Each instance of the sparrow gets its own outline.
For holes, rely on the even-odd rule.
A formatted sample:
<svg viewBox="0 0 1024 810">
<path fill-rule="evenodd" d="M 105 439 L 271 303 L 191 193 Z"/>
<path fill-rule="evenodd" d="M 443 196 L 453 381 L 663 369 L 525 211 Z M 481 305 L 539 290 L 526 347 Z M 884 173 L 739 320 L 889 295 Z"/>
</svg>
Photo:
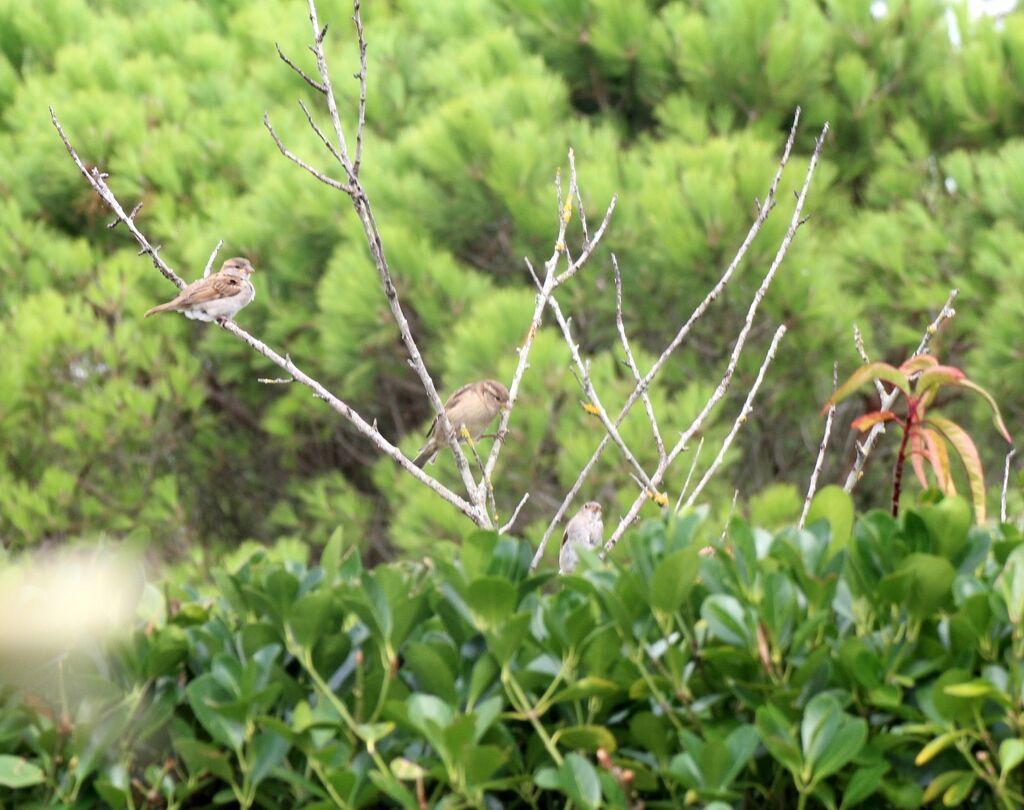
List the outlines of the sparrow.
<svg viewBox="0 0 1024 810">
<path fill-rule="evenodd" d="M 574 571 L 578 563 L 578 548 L 595 549 L 602 545 L 603 537 L 602 506 L 597 502 L 591 501 L 584 504 L 577 513 L 567 524 L 563 536 L 559 556 L 560 574 L 568 574 Z"/>
<path fill-rule="evenodd" d="M 463 386 L 454 392 L 444 405 L 445 413 L 456 435 L 461 439 L 464 427 L 474 442 L 478 439 L 500 411 L 509 408 L 509 391 L 503 384 L 494 380 L 483 380 Z M 427 433 L 428 439 L 415 458 L 414 463 L 421 468 L 434 461 L 437 455 L 448 443 L 436 416 Z"/>
<path fill-rule="evenodd" d="M 215 321 L 221 324 L 231 319 L 243 308 L 253 301 L 256 290 L 248 277 L 255 271 L 248 259 L 236 257 L 225 261 L 219 271 L 189 284 L 172 300 L 152 308 L 145 313 L 145 318 L 160 312 L 174 311 L 180 312 L 190 319 L 210 322 Z"/>
</svg>

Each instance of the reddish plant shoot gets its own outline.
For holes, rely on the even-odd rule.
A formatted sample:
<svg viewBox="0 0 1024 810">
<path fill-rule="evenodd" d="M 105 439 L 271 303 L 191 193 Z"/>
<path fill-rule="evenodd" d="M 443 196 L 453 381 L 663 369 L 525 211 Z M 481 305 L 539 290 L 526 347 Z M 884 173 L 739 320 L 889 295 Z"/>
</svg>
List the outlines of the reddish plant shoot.
<svg viewBox="0 0 1024 810">
<path fill-rule="evenodd" d="M 902 437 L 893 472 L 892 514 L 897 517 L 904 469 L 908 454 L 917 478 L 926 489 L 929 484 L 925 465 L 931 468 L 938 488 L 945 494 L 955 494 L 956 490 L 951 470 L 949 447 L 955 452 L 964 466 L 978 525 L 984 522 L 986 513 L 984 476 L 977 448 L 967 431 L 951 420 L 933 412 L 932 407 L 940 390 L 951 388 L 968 389 L 982 396 L 991 407 L 996 428 L 1009 444 L 1013 441 L 995 401 L 987 391 L 967 378 L 960 368 L 943 365 L 932 355 L 916 355 L 897 367 L 881 362 L 869 363 L 856 371 L 838 388 L 822 409 L 822 413 L 866 384 L 878 380 L 893 386 L 901 393 L 903 415 L 891 410 L 879 410 L 864 414 L 852 422 L 852 427 L 863 433 L 881 422 L 895 422 L 901 427 Z"/>
</svg>

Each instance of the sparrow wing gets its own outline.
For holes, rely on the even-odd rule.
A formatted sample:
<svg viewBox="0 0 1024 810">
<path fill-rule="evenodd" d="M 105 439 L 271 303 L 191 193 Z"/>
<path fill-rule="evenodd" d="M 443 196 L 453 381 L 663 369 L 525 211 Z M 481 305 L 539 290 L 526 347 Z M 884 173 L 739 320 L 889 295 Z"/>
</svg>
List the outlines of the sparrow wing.
<svg viewBox="0 0 1024 810">
<path fill-rule="evenodd" d="M 444 408 L 449 417 L 451 421 L 453 410 L 475 384 L 471 383 L 458 388 L 448 399 L 444 404 Z M 424 435 L 428 437 L 433 434 L 438 422 L 438 417 L 435 415 L 428 429 Z"/>
<path fill-rule="evenodd" d="M 237 277 L 220 273 L 215 273 L 208 277 L 200 279 L 184 288 L 178 297 L 177 301 L 180 306 L 191 306 L 217 300 L 234 297 L 242 291 L 242 280 Z"/>
</svg>

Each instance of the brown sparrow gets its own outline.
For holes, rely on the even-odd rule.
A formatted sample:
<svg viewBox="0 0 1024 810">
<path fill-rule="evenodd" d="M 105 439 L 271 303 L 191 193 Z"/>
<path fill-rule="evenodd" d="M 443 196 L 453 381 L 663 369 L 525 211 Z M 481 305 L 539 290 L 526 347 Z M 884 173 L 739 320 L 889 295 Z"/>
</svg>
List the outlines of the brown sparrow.
<svg viewBox="0 0 1024 810">
<path fill-rule="evenodd" d="M 456 391 L 444 405 L 446 415 L 456 435 L 463 439 L 463 427 L 468 432 L 474 442 L 479 439 L 500 410 L 507 409 L 509 402 L 509 393 L 507 388 L 496 380 L 484 380 L 463 386 Z M 436 456 L 448 443 L 440 427 L 436 416 L 427 434 L 428 439 L 415 458 L 414 463 L 421 468 L 434 461 Z"/>
<path fill-rule="evenodd" d="M 596 549 L 601 546 L 603 539 L 602 507 L 599 503 L 592 501 L 584 504 L 573 518 L 568 522 L 563 536 L 559 556 L 560 574 L 572 573 L 578 564 L 578 548 Z"/>
<path fill-rule="evenodd" d="M 215 321 L 222 324 L 231 319 L 243 308 L 253 301 L 256 291 L 249 278 L 255 270 L 246 258 L 236 257 L 225 261 L 218 272 L 197 280 L 183 288 L 175 298 L 168 302 L 154 307 L 145 313 L 145 318 L 160 312 L 172 311 L 180 312 L 190 319 L 210 322 Z"/>
</svg>

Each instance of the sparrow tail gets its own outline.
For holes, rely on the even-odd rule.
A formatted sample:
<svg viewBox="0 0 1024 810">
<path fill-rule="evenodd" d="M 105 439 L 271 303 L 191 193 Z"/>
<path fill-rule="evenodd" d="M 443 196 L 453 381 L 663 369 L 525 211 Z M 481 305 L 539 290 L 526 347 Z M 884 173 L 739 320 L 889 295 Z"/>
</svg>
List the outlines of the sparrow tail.
<svg viewBox="0 0 1024 810">
<path fill-rule="evenodd" d="M 429 463 L 433 461 L 434 454 L 431 448 L 427 447 L 420 451 L 413 461 L 416 466 L 422 469 Z"/>
<path fill-rule="evenodd" d="M 174 302 L 170 302 L 153 307 L 143 315 L 146 317 L 162 312 L 173 310 L 175 305 Z"/>
</svg>

